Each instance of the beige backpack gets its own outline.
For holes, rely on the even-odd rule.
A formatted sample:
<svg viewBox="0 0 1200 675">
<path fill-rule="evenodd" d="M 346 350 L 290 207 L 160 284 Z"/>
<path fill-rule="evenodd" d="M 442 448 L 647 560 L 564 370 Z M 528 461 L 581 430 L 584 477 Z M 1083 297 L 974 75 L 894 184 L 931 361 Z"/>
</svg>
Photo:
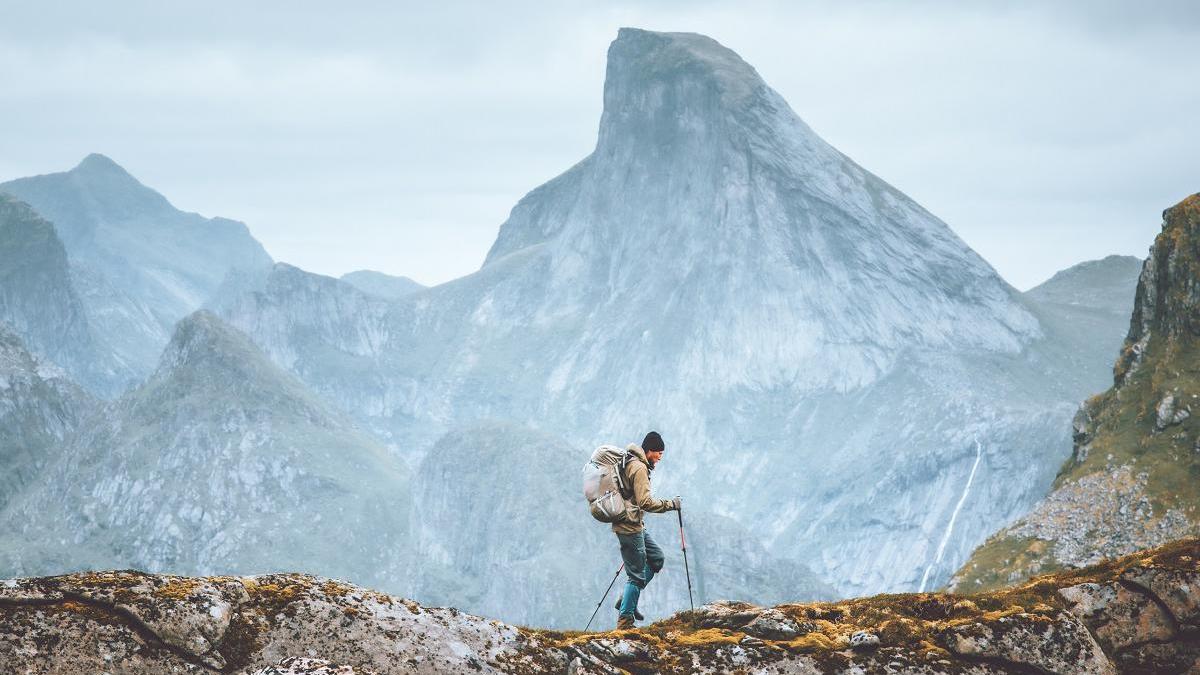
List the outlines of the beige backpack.
<svg viewBox="0 0 1200 675">
<path fill-rule="evenodd" d="M 630 456 L 629 451 L 610 445 L 602 445 L 594 451 L 582 471 L 583 493 L 589 504 L 590 513 L 596 520 L 606 523 L 617 523 L 628 519 L 625 496 L 629 491 L 624 470 Z"/>
</svg>

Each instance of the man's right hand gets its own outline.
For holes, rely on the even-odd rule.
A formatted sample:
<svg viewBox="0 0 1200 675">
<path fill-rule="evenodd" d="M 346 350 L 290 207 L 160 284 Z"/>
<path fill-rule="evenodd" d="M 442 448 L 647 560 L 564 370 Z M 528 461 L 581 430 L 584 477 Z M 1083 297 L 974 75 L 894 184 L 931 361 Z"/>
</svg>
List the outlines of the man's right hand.
<svg viewBox="0 0 1200 675">
<path fill-rule="evenodd" d="M 681 499 L 679 496 L 675 496 L 671 503 L 672 503 L 672 508 L 677 511 L 681 510 Z"/>
</svg>

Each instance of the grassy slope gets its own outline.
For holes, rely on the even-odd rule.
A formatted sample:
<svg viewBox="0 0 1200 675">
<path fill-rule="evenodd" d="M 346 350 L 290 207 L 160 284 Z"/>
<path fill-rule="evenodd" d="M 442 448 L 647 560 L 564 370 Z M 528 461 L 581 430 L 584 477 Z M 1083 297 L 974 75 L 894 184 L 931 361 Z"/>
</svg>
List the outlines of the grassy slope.
<svg viewBox="0 0 1200 675">
<path fill-rule="evenodd" d="M 1172 509 L 1182 512 L 1195 528 L 1200 519 L 1200 451 L 1196 451 L 1200 438 L 1200 344 L 1186 317 L 1173 323 L 1185 325 L 1182 331 L 1160 323 L 1153 327 L 1140 364 L 1130 369 L 1134 357 L 1132 341 L 1128 341 L 1115 369 L 1117 385 L 1084 404 L 1092 417 L 1088 437 L 1076 443 L 1076 450 L 1057 475 L 1053 490 L 1071 489 L 1087 477 L 1112 476 L 1116 468 L 1129 467 L 1132 475 L 1146 474 L 1145 488 L 1138 490 L 1153 507 L 1147 526 Z M 1012 535 L 1010 527 L 994 535 L 974 553 L 956 576 L 956 588 L 971 591 L 994 589 L 1037 571 L 1046 572 L 1064 567 L 1052 554 L 1053 541 Z M 1189 315 L 1196 313 L 1195 285 L 1178 283 L 1178 278 L 1194 278 L 1200 260 L 1200 197 L 1193 195 L 1168 212 L 1166 225 L 1154 244 L 1163 260 L 1169 262 L 1177 281 L 1160 290 L 1165 308 Z M 1193 416 L 1159 431 L 1156 427 L 1156 407 L 1167 393 L 1174 393 L 1179 405 L 1191 408 Z M 1106 532 L 1089 532 L 1089 536 L 1106 537 Z"/>
</svg>

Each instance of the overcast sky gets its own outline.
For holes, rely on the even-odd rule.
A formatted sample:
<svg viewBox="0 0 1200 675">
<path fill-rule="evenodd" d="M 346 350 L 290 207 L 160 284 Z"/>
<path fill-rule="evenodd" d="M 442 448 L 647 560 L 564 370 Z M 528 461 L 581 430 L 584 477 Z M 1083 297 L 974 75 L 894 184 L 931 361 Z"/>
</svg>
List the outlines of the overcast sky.
<svg viewBox="0 0 1200 675">
<path fill-rule="evenodd" d="M 329 275 L 367 267 L 435 284 L 477 270 L 510 208 L 528 191 L 570 167 L 595 146 L 606 49 L 620 26 L 706 33 L 741 54 L 824 139 L 940 216 L 1014 285 L 1024 290 L 1068 265 L 1114 253 L 1144 255 L 1159 227 L 1161 210 L 1200 188 L 1200 2 L 1042 3 L 828 2 L 591 2 L 443 4 L 359 3 L 330 12 L 325 2 L 0 2 L 0 180 L 68 169 L 91 151 L 106 154 L 183 209 L 244 220 L 276 259 Z"/>
</svg>

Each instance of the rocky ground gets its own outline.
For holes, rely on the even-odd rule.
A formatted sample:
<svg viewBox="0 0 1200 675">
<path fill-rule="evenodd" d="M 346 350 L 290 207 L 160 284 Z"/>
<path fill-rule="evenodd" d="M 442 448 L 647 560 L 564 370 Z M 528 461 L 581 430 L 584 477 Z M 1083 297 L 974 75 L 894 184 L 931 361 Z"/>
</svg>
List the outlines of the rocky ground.
<svg viewBox="0 0 1200 675">
<path fill-rule="evenodd" d="M 328 579 L 290 574 L 249 577 L 176 577 L 127 571 L 88 573 L 0 582 L 0 672 L 27 674 L 228 673 L 242 675 L 404 673 L 847 673 L 992 674 L 1200 673 L 1200 539 L 1188 539 L 1081 570 L 1039 577 L 1019 587 L 973 596 L 933 593 L 879 596 L 829 603 L 792 604 L 766 608 L 740 603 L 715 603 L 639 629 L 593 633 L 544 631 L 509 625 L 442 608 L 434 608 Z"/>
</svg>

